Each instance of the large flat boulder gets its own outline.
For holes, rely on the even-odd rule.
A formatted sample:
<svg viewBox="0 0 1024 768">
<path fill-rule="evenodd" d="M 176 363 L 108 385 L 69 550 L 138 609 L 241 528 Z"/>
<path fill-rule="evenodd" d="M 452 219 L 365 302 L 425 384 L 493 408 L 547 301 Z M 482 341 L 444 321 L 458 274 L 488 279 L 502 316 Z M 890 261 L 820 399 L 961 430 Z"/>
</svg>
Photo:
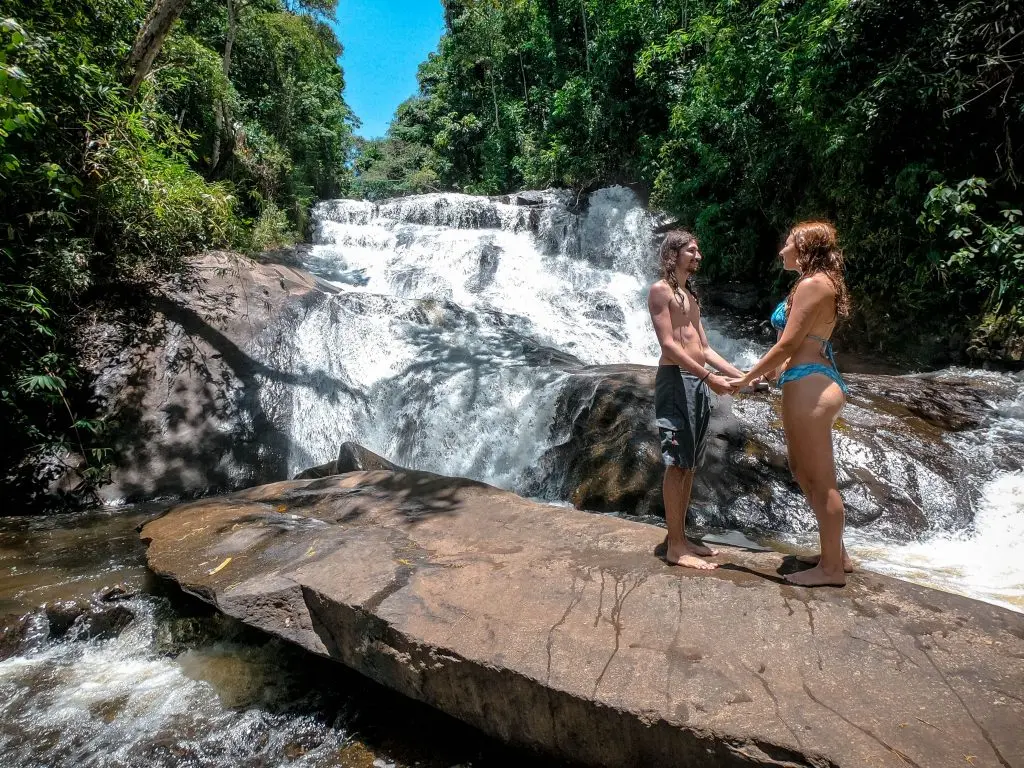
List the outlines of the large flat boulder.
<svg viewBox="0 0 1024 768">
<path fill-rule="evenodd" d="M 481 483 L 409 471 L 373 471 L 268 485 L 176 507 L 142 529 L 151 568 L 236 618 L 350 666 L 371 678 L 513 743 L 531 746 L 594 766 L 850 766 L 1017 768 L 1024 763 L 1024 615 L 872 574 L 855 574 L 846 588 L 809 590 L 785 585 L 777 574 L 781 555 L 726 547 L 718 571 L 700 573 L 669 567 L 653 555 L 664 531 L 639 523 L 531 502 Z"/>
</svg>

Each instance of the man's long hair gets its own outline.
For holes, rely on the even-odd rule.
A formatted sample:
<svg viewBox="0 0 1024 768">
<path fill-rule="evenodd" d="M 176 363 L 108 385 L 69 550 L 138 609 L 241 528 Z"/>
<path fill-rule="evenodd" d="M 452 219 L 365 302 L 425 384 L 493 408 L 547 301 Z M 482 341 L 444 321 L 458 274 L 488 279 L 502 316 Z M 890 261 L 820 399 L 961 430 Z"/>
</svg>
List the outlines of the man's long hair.
<svg viewBox="0 0 1024 768">
<path fill-rule="evenodd" d="M 813 220 L 798 223 L 790 231 L 797 253 L 797 262 L 802 278 L 818 273 L 824 273 L 833 284 L 835 291 L 835 308 L 836 318 L 848 316 L 851 308 L 849 293 L 845 282 L 843 253 L 839 247 L 836 228 L 827 221 Z M 787 312 L 791 306 L 796 288 L 795 284 L 787 300 Z"/>
<path fill-rule="evenodd" d="M 693 286 L 693 280 L 688 278 L 684 286 L 680 286 L 677 278 L 676 271 L 680 251 L 696 241 L 696 236 L 686 230 L 680 229 L 674 229 L 667 233 L 659 251 L 660 269 L 661 278 L 667 282 L 672 289 L 678 301 L 682 304 L 682 289 L 685 288 L 699 305 L 699 301 Z"/>
</svg>

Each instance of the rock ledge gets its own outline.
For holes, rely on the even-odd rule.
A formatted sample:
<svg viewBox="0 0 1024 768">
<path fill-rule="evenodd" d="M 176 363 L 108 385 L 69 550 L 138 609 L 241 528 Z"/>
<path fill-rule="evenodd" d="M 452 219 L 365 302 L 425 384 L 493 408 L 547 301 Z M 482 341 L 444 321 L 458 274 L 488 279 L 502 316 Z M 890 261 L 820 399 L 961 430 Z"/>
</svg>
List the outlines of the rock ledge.
<svg viewBox="0 0 1024 768">
<path fill-rule="evenodd" d="M 890 579 L 861 573 L 844 589 L 804 590 L 779 583 L 780 555 L 725 547 L 719 571 L 703 574 L 670 568 L 652 555 L 664 532 L 646 525 L 532 502 L 480 483 L 409 471 L 373 471 L 274 484 L 179 506 L 143 528 L 150 567 L 239 619 L 346 665 L 507 741 L 599 766 L 919 766 L 1024 767 L 1024 615 Z"/>
</svg>

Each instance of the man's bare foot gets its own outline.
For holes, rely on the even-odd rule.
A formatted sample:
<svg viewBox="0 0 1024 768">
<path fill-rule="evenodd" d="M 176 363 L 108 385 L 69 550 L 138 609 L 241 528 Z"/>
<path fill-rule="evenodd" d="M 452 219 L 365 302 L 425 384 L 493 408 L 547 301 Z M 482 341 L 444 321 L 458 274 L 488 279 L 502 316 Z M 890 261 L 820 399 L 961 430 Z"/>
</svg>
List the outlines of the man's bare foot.
<svg viewBox="0 0 1024 768">
<path fill-rule="evenodd" d="M 796 556 L 796 560 L 801 563 L 814 566 L 818 565 L 820 558 L 820 554 L 815 555 L 801 556 Z M 855 569 L 852 561 L 846 552 L 844 550 L 843 557 L 843 565 L 845 573 L 853 573 Z"/>
<path fill-rule="evenodd" d="M 820 565 L 810 569 L 791 574 L 785 576 L 786 581 L 797 586 L 813 587 L 820 586 L 845 586 L 846 582 L 845 573 L 827 573 L 820 568 Z"/>
<path fill-rule="evenodd" d="M 665 559 L 670 565 L 675 565 L 702 570 L 709 570 L 717 568 L 717 564 L 705 560 L 700 557 L 693 554 L 690 549 L 685 546 L 679 550 L 669 547 L 666 552 Z"/>
<path fill-rule="evenodd" d="M 711 557 L 717 555 L 718 551 L 701 544 L 690 541 L 686 541 L 685 547 L 689 553 L 703 557 Z"/>
<path fill-rule="evenodd" d="M 717 563 L 710 562 L 697 556 L 686 554 L 679 557 L 674 560 L 668 557 L 665 558 L 670 564 L 700 570 L 712 570 L 718 567 Z"/>
<path fill-rule="evenodd" d="M 674 554 L 691 554 L 703 557 L 712 557 L 718 554 L 718 550 L 712 549 L 700 543 L 694 542 L 688 539 L 684 539 L 683 547 L 677 552 L 673 551 Z M 668 551 L 669 545 L 667 535 L 661 546 Z"/>
</svg>

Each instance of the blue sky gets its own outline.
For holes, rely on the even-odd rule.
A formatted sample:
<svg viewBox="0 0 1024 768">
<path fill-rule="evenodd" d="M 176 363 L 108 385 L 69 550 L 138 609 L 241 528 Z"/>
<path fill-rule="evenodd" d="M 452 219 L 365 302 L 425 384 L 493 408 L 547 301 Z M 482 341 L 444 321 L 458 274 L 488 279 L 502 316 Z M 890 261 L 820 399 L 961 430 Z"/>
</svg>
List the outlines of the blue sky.
<svg viewBox="0 0 1024 768">
<path fill-rule="evenodd" d="M 434 50 L 444 29 L 441 0 L 339 0 L 335 30 L 345 50 L 341 60 L 346 79 L 345 99 L 363 124 L 357 133 L 370 139 L 383 136 L 397 106 L 417 91 L 416 72 L 419 64 Z"/>
</svg>

